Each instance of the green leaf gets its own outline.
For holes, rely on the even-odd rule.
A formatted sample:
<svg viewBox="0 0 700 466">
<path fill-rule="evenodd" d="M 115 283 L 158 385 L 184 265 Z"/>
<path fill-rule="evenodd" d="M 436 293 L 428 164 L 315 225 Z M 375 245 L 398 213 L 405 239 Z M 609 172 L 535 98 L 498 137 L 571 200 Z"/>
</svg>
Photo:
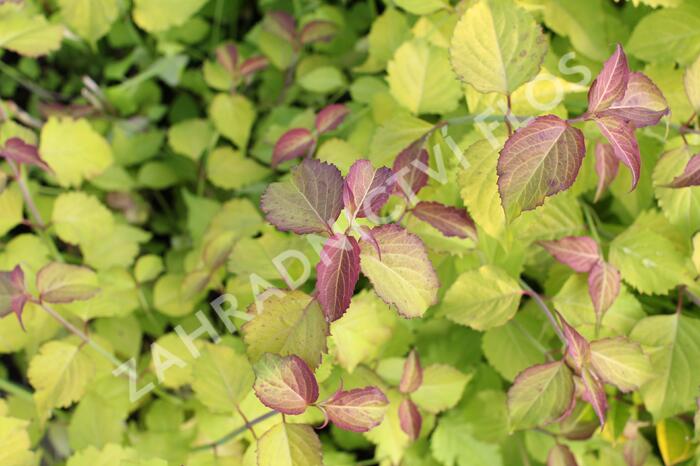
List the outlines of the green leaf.
<svg viewBox="0 0 700 466">
<path fill-rule="evenodd" d="M 459 78 L 481 92 L 498 92 L 504 94 L 510 94 L 523 84 L 529 81 L 537 75 L 547 50 L 547 41 L 540 27 L 526 11 L 520 8 L 512 0 L 481 0 L 469 7 L 456 25 L 450 48 L 450 55 L 453 67 Z"/>
<path fill-rule="evenodd" d="M 100 202 L 96 197 L 85 193 L 76 191 L 63 193 L 56 198 L 52 214 L 52 220 L 56 233 L 61 240 L 71 244 L 83 244 L 102 239 L 114 230 L 114 220 L 111 212 L 105 207 Z"/>
<path fill-rule="evenodd" d="M 697 113 L 700 113 L 700 54 L 686 70 L 684 76 L 684 85 L 685 91 L 692 106 Z"/>
<path fill-rule="evenodd" d="M 216 186 L 224 189 L 237 190 L 253 185 L 262 181 L 270 175 L 270 170 L 257 162 L 253 159 L 245 156 L 240 152 L 228 147 L 219 147 L 210 153 L 207 159 L 207 178 Z"/>
<path fill-rule="evenodd" d="M 168 131 L 168 142 L 172 149 L 177 153 L 188 157 L 196 162 L 211 143 L 214 132 L 208 121 L 203 119 L 190 119 L 178 123 L 170 127 Z"/>
<path fill-rule="evenodd" d="M 31 451 L 31 445 L 30 436 L 28 431 L 29 421 L 12 417 L 2 415 L 0 418 L 0 460 L 2 464 L 16 466 L 32 466 L 37 464 L 38 460 L 35 453 Z"/>
<path fill-rule="evenodd" d="M 627 45 L 628 52 L 642 60 L 653 62 L 676 61 L 683 65 L 691 63 L 700 52 L 700 6 L 691 2 L 687 2 L 677 8 L 662 9 L 653 12 L 644 17 L 637 24 Z"/>
<path fill-rule="evenodd" d="M 661 454 L 665 465 L 674 465 L 679 464 L 693 457 L 693 445 L 690 440 L 693 436 L 690 428 L 686 423 L 679 419 L 675 418 L 668 418 L 660 421 L 656 426 L 656 434 Z"/>
<path fill-rule="evenodd" d="M 401 112 L 376 130 L 372 139 L 370 146 L 369 158 L 373 166 L 379 167 L 384 166 L 391 166 L 394 159 L 400 152 L 412 143 L 421 138 L 431 130 L 433 126 L 425 121 Z"/>
<path fill-rule="evenodd" d="M 639 345 L 624 338 L 620 337 L 593 341 L 590 346 L 590 360 L 595 373 L 605 382 L 615 385 L 621 390 L 626 392 L 636 390 L 648 380 L 654 376 L 653 370 L 648 357 L 643 352 Z"/>
<path fill-rule="evenodd" d="M 693 154 L 687 146 L 682 146 L 664 153 L 654 168 L 653 177 L 655 195 L 664 214 L 671 224 L 675 225 L 684 232 L 689 235 L 700 229 L 700 187 L 695 186 L 680 188 L 671 188 L 666 186 L 677 176 L 683 173 L 685 167 Z"/>
<path fill-rule="evenodd" d="M 515 315 L 519 305 L 522 291 L 518 283 L 503 270 L 494 266 L 486 265 L 476 270 L 472 270 L 461 274 L 447 291 L 441 305 L 441 314 L 454 322 L 471 327 L 477 330 L 485 330 L 505 324 Z"/>
<path fill-rule="evenodd" d="M 322 94 L 326 94 L 337 91 L 346 85 L 346 79 L 342 72 L 335 66 L 319 66 L 307 72 L 302 75 L 298 76 L 298 82 L 301 87 L 308 91 Z"/>
<path fill-rule="evenodd" d="M 41 415 L 56 407 L 66 408 L 81 398 L 90 382 L 95 370 L 94 364 L 88 355 L 81 351 L 83 346 L 62 341 L 52 341 L 43 345 L 37 355 L 33 357 L 29 365 L 28 373 L 29 381 L 35 389 L 34 400 Z"/>
<path fill-rule="evenodd" d="M 449 6 L 449 3 L 445 0 L 396 0 L 395 2 L 397 6 L 415 15 L 424 15 L 429 14 L 441 9 Z"/>
<path fill-rule="evenodd" d="M 365 241 L 361 241 L 361 270 L 370 280 L 377 294 L 386 302 L 395 306 L 400 315 L 411 318 L 422 316 L 429 306 L 436 303 L 439 281 L 423 243 L 419 238 L 397 225 L 385 225 L 372 229 L 372 234 L 379 246 L 381 257 L 374 246 Z"/>
<path fill-rule="evenodd" d="M 473 424 L 460 413 L 452 413 L 441 418 L 431 438 L 431 450 L 436 459 L 446 466 L 503 466 L 503 460 L 499 446 L 478 440 L 475 436 L 477 430 Z"/>
<path fill-rule="evenodd" d="M 58 49 L 61 43 L 64 29 L 62 25 L 50 25 L 45 17 L 39 14 L 34 14 L 34 9 L 28 5 L 10 2 L 0 5 L 0 48 L 8 49 L 20 54 L 33 57 L 47 54 Z"/>
<path fill-rule="evenodd" d="M 328 326 L 318 302 L 300 291 L 290 291 L 283 296 L 273 295 L 261 303 L 262 312 L 254 316 L 253 320 L 245 324 L 242 329 L 248 352 L 251 360 L 256 361 L 265 353 L 274 353 L 284 356 L 293 354 L 299 356 L 313 369 L 317 368 L 321 362 L 321 354 L 326 352 L 326 338 L 328 331 Z M 253 313 L 255 309 L 254 303 L 249 312 Z"/>
<path fill-rule="evenodd" d="M 252 368 L 246 357 L 239 354 L 231 348 L 223 345 L 207 345 L 198 359 L 194 362 L 192 387 L 198 400 L 214 412 L 235 413 L 237 406 L 250 391 L 255 378 Z"/>
<path fill-rule="evenodd" d="M 59 5 L 61 9 L 61 15 L 68 25 L 70 27 L 82 37 L 91 42 L 95 42 L 103 36 L 108 33 L 119 13 L 119 2 L 116 0 L 59 0 Z"/>
<path fill-rule="evenodd" d="M 134 449 L 120 446 L 111 442 L 101 449 L 90 446 L 74 454 L 68 459 L 67 466 L 122 466 L 126 464 L 133 464 L 139 466 L 147 466 L 139 461 L 139 456 Z M 150 464 L 148 466 L 161 466 L 156 464 Z"/>
<path fill-rule="evenodd" d="M 423 382 L 419 388 L 411 394 L 411 399 L 421 408 L 432 413 L 438 413 L 454 407 L 458 403 L 467 384 L 471 379 L 472 375 L 466 375 L 451 366 L 443 364 L 433 364 L 424 368 L 423 373 Z"/>
<path fill-rule="evenodd" d="M 85 119 L 74 120 L 70 118 L 61 118 L 51 117 L 42 128 L 41 133 L 39 151 L 42 157 L 55 173 L 60 186 L 79 186 L 84 179 L 90 179 L 100 174 L 112 164 L 113 157 L 111 148 L 103 136 L 96 132 Z"/>
<path fill-rule="evenodd" d="M 24 204 L 21 192 L 18 185 L 16 184 L 0 192 L 0 236 L 4 236 L 9 231 L 22 222 L 23 218 L 23 204 Z"/>
<path fill-rule="evenodd" d="M 154 279 L 160 275 L 164 269 L 163 261 L 159 256 L 152 254 L 148 254 L 139 258 L 134 267 L 134 276 L 139 283 L 142 283 L 150 281 Z"/>
<path fill-rule="evenodd" d="M 206 3 L 206 0 L 177 0 L 177 4 L 173 4 L 168 0 L 135 0 L 134 4 L 133 15 L 134 21 L 142 28 L 149 32 L 161 32 L 176 26 L 181 26 Z"/>
<path fill-rule="evenodd" d="M 524 429 L 544 425 L 556 420 L 564 414 L 571 405 L 574 394 L 574 383 L 571 371 L 562 361 L 557 361 L 533 366 L 520 373 L 516 378 L 508 393 L 508 405 L 512 429 Z"/>
<path fill-rule="evenodd" d="M 432 45 L 423 40 L 417 39 L 405 43 L 399 47 L 387 68 L 388 75 L 387 80 L 392 94 L 397 101 L 414 114 L 429 113 L 446 113 L 455 110 L 462 92 L 458 82 L 453 79 L 446 50 Z"/>
<path fill-rule="evenodd" d="M 274 426 L 263 435 L 258 442 L 257 466 L 323 466 L 321 445 L 317 435 L 309 425 L 281 423 Z"/>
<path fill-rule="evenodd" d="M 394 8 L 389 7 L 373 22 L 368 36 L 369 50 L 369 56 L 367 60 L 360 68 L 363 71 L 376 71 L 383 70 L 386 64 L 392 57 L 395 51 L 404 41 L 410 37 L 410 32 L 406 16 Z"/>
<path fill-rule="evenodd" d="M 700 372 L 688 369 L 700 356 L 700 348 L 697 343 L 700 339 L 700 320 L 679 314 L 651 316 L 639 321 L 630 334 L 631 339 L 640 343 L 650 357 L 652 367 L 655 376 L 641 387 L 641 394 L 645 405 L 657 421 L 692 409 L 700 380 Z"/>
<path fill-rule="evenodd" d="M 251 102 L 241 95 L 218 94 L 214 97 L 209 108 L 209 114 L 217 131 L 230 140 L 242 151 L 246 150 L 251 129 L 256 117 L 256 112 Z"/>
</svg>

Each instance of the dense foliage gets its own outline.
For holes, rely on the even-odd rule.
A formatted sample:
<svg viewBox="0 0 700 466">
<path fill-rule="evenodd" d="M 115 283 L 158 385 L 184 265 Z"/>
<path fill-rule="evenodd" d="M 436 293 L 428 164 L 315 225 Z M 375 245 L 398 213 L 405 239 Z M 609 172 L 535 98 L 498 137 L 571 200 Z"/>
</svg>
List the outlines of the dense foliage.
<svg viewBox="0 0 700 466">
<path fill-rule="evenodd" d="M 343 466 L 373 464 L 415 466 L 644 466 L 700 463 L 700 33 L 700 5 L 697 0 L 357 0 L 10 0 L 0 1 L 0 275 L 0 465 Z"/>
</svg>

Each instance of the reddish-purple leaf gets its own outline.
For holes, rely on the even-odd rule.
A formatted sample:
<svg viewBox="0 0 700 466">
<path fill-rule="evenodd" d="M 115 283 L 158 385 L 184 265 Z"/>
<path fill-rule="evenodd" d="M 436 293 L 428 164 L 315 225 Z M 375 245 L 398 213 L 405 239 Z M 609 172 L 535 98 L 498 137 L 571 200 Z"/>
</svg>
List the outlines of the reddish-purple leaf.
<svg viewBox="0 0 700 466">
<path fill-rule="evenodd" d="M 599 143 L 596 145 L 595 156 L 595 168 L 598 178 L 598 182 L 594 200 L 594 202 L 597 202 L 604 191 L 616 177 L 619 169 L 619 161 L 615 155 L 611 145 L 606 143 Z"/>
<path fill-rule="evenodd" d="M 271 165 L 273 168 L 286 161 L 301 157 L 306 156 L 311 149 L 315 142 L 315 138 L 310 131 L 304 128 L 294 128 L 284 133 L 278 140 L 273 150 Z"/>
<path fill-rule="evenodd" d="M 412 209 L 412 213 L 418 218 L 428 223 L 438 230 L 444 235 L 448 237 L 471 238 L 476 240 L 476 228 L 474 223 L 467 213 L 466 209 L 443 205 L 437 202 L 429 201 L 421 201 Z"/>
<path fill-rule="evenodd" d="M 588 279 L 589 292 L 596 314 L 600 318 L 612 306 L 620 292 L 621 279 L 619 271 L 612 265 L 600 259 L 590 272 Z"/>
<path fill-rule="evenodd" d="M 423 379 L 423 372 L 419 356 L 416 350 L 414 348 L 409 354 L 404 364 L 402 375 L 399 386 L 399 391 L 406 394 L 415 392 L 422 385 Z"/>
<path fill-rule="evenodd" d="M 594 373 L 585 368 L 581 372 L 581 379 L 583 387 L 582 398 L 586 401 L 591 404 L 599 420 L 601 426 L 603 426 L 605 422 L 608 406 L 607 399 L 602 381 L 596 377 Z"/>
<path fill-rule="evenodd" d="M 285 414 L 294 415 L 302 414 L 306 408 L 317 400 L 319 392 L 319 388 L 313 372 L 303 360 L 295 355 L 283 357 L 276 354 L 265 353 L 253 367 L 256 377 L 254 388 L 255 394 L 264 405 Z"/>
<path fill-rule="evenodd" d="M 359 388 L 347 391 L 339 390 L 329 399 L 319 404 L 333 423 L 339 428 L 355 432 L 367 432 L 381 423 L 389 403 L 386 397 L 381 390 L 373 386 Z"/>
<path fill-rule="evenodd" d="M 321 257 L 316 269 L 317 275 L 317 298 L 328 321 L 332 322 L 340 318 L 349 307 L 360 272 L 360 247 L 354 238 L 338 233 L 328 239 L 324 245 L 320 255 Z"/>
<path fill-rule="evenodd" d="M 585 154 L 585 147 L 583 133 L 555 115 L 547 115 L 536 118 L 526 126 L 519 128 L 506 142 L 500 153 L 497 166 L 499 192 L 506 215 L 510 218 L 516 218 L 523 210 L 530 210 L 542 204 L 547 197 L 569 188 L 575 180 Z"/>
<path fill-rule="evenodd" d="M 627 85 L 629 77 L 629 70 L 626 56 L 620 44 L 617 44 L 615 52 L 612 55 L 604 64 L 603 68 L 592 84 L 588 94 L 588 112 L 593 113 L 607 109 L 614 102 L 621 99 L 624 95 Z"/>
<path fill-rule="evenodd" d="M 274 11 L 267 13 L 264 23 L 266 29 L 281 37 L 296 46 L 296 21 L 292 15 L 283 11 Z"/>
<path fill-rule="evenodd" d="M 682 174 L 677 176 L 667 187 L 680 188 L 700 185 L 700 153 L 693 156 L 688 162 Z"/>
<path fill-rule="evenodd" d="M 568 324 L 561 314 L 557 313 L 566 341 L 566 355 L 571 366 L 579 373 L 582 371 L 589 358 L 590 352 L 590 345 L 586 339 L 581 334 Z"/>
<path fill-rule="evenodd" d="M 547 461 L 546 466 L 578 466 L 575 458 L 572 452 L 567 446 L 557 443 L 550 450 L 547 457 Z"/>
<path fill-rule="evenodd" d="M 237 47 L 233 44 L 226 44 L 221 46 L 216 49 L 216 55 L 218 63 L 232 76 L 235 76 L 238 72 L 238 52 Z"/>
<path fill-rule="evenodd" d="M 49 173 L 51 170 L 47 164 L 42 160 L 38 152 L 38 148 L 33 145 L 25 143 L 21 138 L 13 137 L 6 141 L 5 146 L 0 151 L 0 156 L 19 164 L 34 165 Z"/>
<path fill-rule="evenodd" d="M 406 433 L 411 440 L 414 441 L 419 437 L 422 425 L 422 417 L 416 405 L 408 398 L 405 398 L 401 403 L 399 407 L 399 418 L 400 426 L 404 433 Z"/>
<path fill-rule="evenodd" d="M 268 59 L 263 56 L 255 56 L 247 59 L 242 63 L 239 70 L 242 76 L 248 76 L 267 67 L 269 63 Z"/>
<path fill-rule="evenodd" d="M 11 312 L 14 312 L 23 330 L 22 314 L 24 306 L 29 298 L 25 288 L 23 271 L 19 265 L 16 265 L 12 271 L 4 271 L 0 272 L 0 317 L 4 317 Z"/>
<path fill-rule="evenodd" d="M 376 217 L 379 211 L 388 200 L 393 188 L 390 181 L 392 171 L 385 167 L 375 169 L 368 160 L 357 160 L 350 168 L 343 187 L 343 196 L 344 204 L 351 218 Z"/>
<path fill-rule="evenodd" d="M 626 90 L 624 96 L 620 99 L 614 102 L 607 110 L 600 112 L 600 115 L 609 115 L 616 116 L 625 120 L 630 121 L 632 125 L 638 128 L 657 124 L 661 117 L 669 112 L 669 108 L 665 98 L 660 90 L 647 76 L 640 72 L 630 73 Z"/>
<path fill-rule="evenodd" d="M 395 192 L 400 193 L 408 200 L 412 200 L 415 196 L 428 182 L 428 171 L 429 155 L 427 151 L 422 148 L 425 138 L 421 138 L 407 147 L 399 153 L 394 161 L 392 168 L 393 175 L 395 182 Z"/>
<path fill-rule="evenodd" d="M 556 260 L 568 266 L 575 271 L 580 273 L 589 272 L 600 258 L 600 255 L 597 243 L 592 238 L 585 236 L 569 236 L 557 240 L 545 241 L 541 241 L 540 245 L 546 249 Z"/>
<path fill-rule="evenodd" d="M 332 234 L 331 226 L 336 220 L 342 208 L 342 191 L 343 181 L 340 172 L 335 166 L 312 159 L 305 159 L 299 166 L 294 169 L 289 180 L 271 184 L 261 197 L 261 208 L 266 215 L 266 219 L 282 231 L 292 231 L 298 234 L 302 234 L 318 232 L 328 232 Z"/>
<path fill-rule="evenodd" d="M 313 20 L 305 24 L 300 33 L 300 39 L 302 44 L 307 44 L 315 42 L 328 42 L 335 36 L 338 30 L 338 26 L 334 22 L 323 20 Z"/>
<path fill-rule="evenodd" d="M 320 110 L 317 115 L 315 121 L 315 126 L 319 134 L 322 134 L 336 129 L 344 120 L 350 112 L 349 108 L 342 104 L 331 104 Z"/>
<path fill-rule="evenodd" d="M 634 134 L 634 128 L 631 123 L 614 116 L 603 116 L 595 120 L 601 132 L 611 144 L 614 154 L 618 159 L 622 163 L 629 167 L 632 173 L 632 185 L 631 190 L 635 188 L 639 180 L 641 167 L 641 159 L 639 147 Z"/>
</svg>

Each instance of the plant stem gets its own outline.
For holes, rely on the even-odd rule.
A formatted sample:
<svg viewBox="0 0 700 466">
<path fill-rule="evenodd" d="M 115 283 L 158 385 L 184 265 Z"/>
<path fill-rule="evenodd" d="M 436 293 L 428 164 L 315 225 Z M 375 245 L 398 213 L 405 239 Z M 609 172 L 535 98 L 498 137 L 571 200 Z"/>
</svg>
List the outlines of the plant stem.
<svg viewBox="0 0 700 466">
<path fill-rule="evenodd" d="M 510 119 L 512 112 L 512 107 L 511 96 L 509 93 L 506 97 L 507 101 L 507 112 L 504 119 L 505 123 L 507 127 L 509 138 L 513 133 L 513 129 L 511 124 Z"/>
<path fill-rule="evenodd" d="M 46 225 L 41 216 L 28 188 L 28 186 L 20 168 L 12 161 L 8 159 L 7 161 L 13 173 L 13 176 L 19 187 L 26 205 L 34 220 L 34 223 L 42 229 L 46 228 Z"/>
<path fill-rule="evenodd" d="M 280 413 L 276 411 L 270 411 L 246 423 L 242 426 L 235 429 L 214 442 L 198 446 L 191 449 L 194 451 L 205 450 L 210 448 L 214 448 L 234 438 L 250 429 L 255 425 L 268 419 Z"/>
<path fill-rule="evenodd" d="M 544 313 L 552 326 L 555 332 L 563 344 L 566 344 L 566 340 L 559 325 L 553 315 L 551 311 L 546 304 L 539 294 L 534 291 L 524 280 L 520 279 L 519 281 L 521 286 L 525 289 L 525 293 L 533 299 Z"/>
<path fill-rule="evenodd" d="M 17 396 L 26 400 L 32 400 L 32 394 L 25 388 L 7 380 L 0 378 L 0 390 L 5 392 L 9 394 Z"/>
</svg>

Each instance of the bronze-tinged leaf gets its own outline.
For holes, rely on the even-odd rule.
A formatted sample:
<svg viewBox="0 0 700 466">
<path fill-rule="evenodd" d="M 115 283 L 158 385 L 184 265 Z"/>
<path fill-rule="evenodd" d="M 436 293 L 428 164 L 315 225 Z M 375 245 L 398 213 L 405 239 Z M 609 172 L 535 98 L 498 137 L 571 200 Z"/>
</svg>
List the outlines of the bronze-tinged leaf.
<svg viewBox="0 0 700 466">
<path fill-rule="evenodd" d="M 645 75 L 639 72 L 630 73 L 625 93 L 623 97 L 615 102 L 606 110 L 599 113 L 601 115 L 607 115 L 616 116 L 628 121 L 637 128 L 654 125 L 658 123 L 663 116 L 669 113 L 669 107 L 662 93 L 656 85 Z"/>
<path fill-rule="evenodd" d="M 327 321 L 332 322 L 340 318 L 349 307 L 360 272 L 360 248 L 355 238 L 338 233 L 327 240 L 322 249 L 319 262 L 316 268 L 317 278 L 317 298 L 324 312 Z"/>
<path fill-rule="evenodd" d="M 40 269 L 36 276 L 36 286 L 41 300 L 50 303 L 69 303 L 75 301 L 86 300 L 96 295 L 99 291 L 97 276 L 94 271 L 86 267 L 73 265 L 57 262 L 51 262 Z"/>
<path fill-rule="evenodd" d="M 612 306 L 620 292 L 621 277 L 619 271 L 612 265 L 600 259 L 590 272 L 588 279 L 589 292 L 596 314 L 602 319 L 603 314 Z"/>
<path fill-rule="evenodd" d="M 604 388 L 603 382 L 598 378 L 596 374 L 591 371 L 587 368 L 584 368 L 580 375 L 583 388 L 581 397 L 589 403 L 590 403 L 599 420 L 601 426 L 605 425 L 606 416 L 608 408 L 608 403 Z"/>
<path fill-rule="evenodd" d="M 567 360 L 577 373 L 580 373 L 584 368 L 590 358 L 590 344 L 581 334 L 568 324 L 561 314 L 557 313 L 558 318 L 560 322 L 566 342 L 566 354 Z"/>
<path fill-rule="evenodd" d="M 357 432 L 367 432 L 381 423 L 389 403 L 387 398 L 379 388 L 371 386 L 345 391 L 339 390 L 329 399 L 319 404 L 323 409 L 330 420 L 341 429 Z"/>
<path fill-rule="evenodd" d="M 603 116 L 595 120 L 602 134 L 609 142 L 616 157 L 632 171 L 632 182 L 631 191 L 635 188 L 639 180 L 641 167 L 641 159 L 639 147 L 634 134 L 634 128 L 631 123 L 618 117 L 612 116 Z"/>
<path fill-rule="evenodd" d="M 557 443 L 550 450 L 547 457 L 547 461 L 546 466 L 579 466 L 572 452 L 567 446 Z"/>
<path fill-rule="evenodd" d="M 270 64 L 267 58 L 263 56 L 254 56 L 245 60 L 241 65 L 239 70 L 242 76 L 249 76 L 256 72 L 261 70 L 265 68 Z"/>
<path fill-rule="evenodd" d="M 295 128 L 284 133 L 278 140 L 274 147 L 271 163 L 273 168 L 284 162 L 306 156 L 315 144 L 315 139 L 311 132 L 304 128 Z"/>
<path fill-rule="evenodd" d="M 233 44 L 226 44 L 221 46 L 217 47 L 216 52 L 217 62 L 232 76 L 236 76 L 238 73 L 238 63 L 239 57 L 237 47 Z"/>
<path fill-rule="evenodd" d="M 414 348 L 409 354 L 405 362 L 404 363 L 402 375 L 399 386 L 399 391 L 406 394 L 415 392 L 421 385 L 423 381 L 423 372 L 419 356 L 417 351 Z"/>
<path fill-rule="evenodd" d="M 320 110 L 317 115 L 315 121 L 315 126 L 319 135 L 336 129 L 344 120 L 350 112 L 349 108 L 342 104 L 331 104 Z"/>
<path fill-rule="evenodd" d="M 330 42 L 337 33 L 339 28 L 334 22 L 323 20 L 312 20 L 305 24 L 300 33 L 300 40 L 302 44 L 308 44 L 316 42 Z"/>
<path fill-rule="evenodd" d="M 399 406 L 399 420 L 400 426 L 404 433 L 406 433 L 411 440 L 415 441 L 420 435 L 422 424 L 422 417 L 416 405 L 408 397 L 401 402 Z"/>
<path fill-rule="evenodd" d="M 617 175 L 619 167 L 619 161 L 615 155 L 611 145 L 606 143 L 597 143 L 595 151 L 595 168 L 598 178 L 598 182 L 594 200 L 594 203 L 598 201 L 603 193 Z"/>
<path fill-rule="evenodd" d="M 331 226 L 337 219 L 343 206 L 342 199 L 343 180 L 339 170 L 335 166 L 312 159 L 305 159 L 299 166 L 294 169 L 289 180 L 271 184 L 262 196 L 261 201 L 261 208 L 266 215 L 266 219 L 282 231 L 292 231 L 299 234 L 327 232 L 332 234 Z"/>
<path fill-rule="evenodd" d="M 683 173 L 675 178 L 668 186 L 675 188 L 680 188 L 700 185 L 700 152 L 691 157 L 686 166 Z"/>
<path fill-rule="evenodd" d="M 362 159 L 353 163 L 349 170 L 343 186 L 343 201 L 351 220 L 355 218 L 365 218 L 376 219 L 380 210 L 388 200 L 393 190 L 392 171 L 385 167 L 375 169 L 369 161 Z"/>
<path fill-rule="evenodd" d="M 615 52 L 611 56 L 604 64 L 603 68 L 592 84 L 588 94 L 588 112 L 593 113 L 607 109 L 614 102 L 623 98 L 627 85 L 630 74 L 626 56 L 620 44 L 617 44 Z"/>
<path fill-rule="evenodd" d="M 428 173 L 429 153 L 422 147 L 425 142 L 425 136 L 411 144 L 400 152 L 397 156 L 392 166 L 393 177 L 395 184 L 395 192 L 400 194 L 408 200 L 413 202 L 415 195 L 428 183 Z"/>
<path fill-rule="evenodd" d="M 50 168 L 42 159 L 36 146 L 26 143 L 21 139 L 17 137 L 13 137 L 8 139 L 4 146 L 0 151 L 0 157 L 10 160 L 18 164 L 33 165 L 47 172 L 51 172 Z"/>
<path fill-rule="evenodd" d="M 319 388 L 313 372 L 303 360 L 295 355 L 283 357 L 275 354 L 265 353 L 253 367 L 256 377 L 253 389 L 256 395 L 264 405 L 285 414 L 294 415 L 302 414 L 306 408 L 317 400 L 319 392 Z"/>
<path fill-rule="evenodd" d="M 10 271 L 4 271 L 0 272 L 0 317 L 4 317 L 13 311 L 23 329 L 22 314 L 24 306 L 29 299 L 29 296 L 25 289 L 24 276 L 24 272 L 18 264 Z"/>
<path fill-rule="evenodd" d="M 292 44 L 296 44 L 297 38 L 296 27 L 297 27 L 295 18 L 290 14 L 284 11 L 271 11 L 266 14 L 263 23 L 263 28 L 270 32 L 277 35 Z"/>
<path fill-rule="evenodd" d="M 600 259 L 600 254 L 598 246 L 594 239 L 586 236 L 569 236 L 557 240 L 545 241 L 541 241 L 540 245 L 546 249 L 552 256 L 560 262 L 568 266 L 575 271 L 581 273 L 589 272 Z"/>
<path fill-rule="evenodd" d="M 476 239 L 476 227 L 473 221 L 468 214 L 465 208 L 460 208 L 441 204 L 437 202 L 429 201 L 421 201 L 411 211 L 415 216 L 431 225 L 447 237 L 455 237 Z"/>
<path fill-rule="evenodd" d="M 585 152 L 585 147 L 583 133 L 555 115 L 545 115 L 534 119 L 531 123 L 517 130 L 506 142 L 500 153 L 497 168 L 499 190 L 504 211 L 509 219 L 516 218 L 523 210 L 530 210 L 542 204 L 547 197 L 569 188 L 577 177 Z"/>
</svg>

